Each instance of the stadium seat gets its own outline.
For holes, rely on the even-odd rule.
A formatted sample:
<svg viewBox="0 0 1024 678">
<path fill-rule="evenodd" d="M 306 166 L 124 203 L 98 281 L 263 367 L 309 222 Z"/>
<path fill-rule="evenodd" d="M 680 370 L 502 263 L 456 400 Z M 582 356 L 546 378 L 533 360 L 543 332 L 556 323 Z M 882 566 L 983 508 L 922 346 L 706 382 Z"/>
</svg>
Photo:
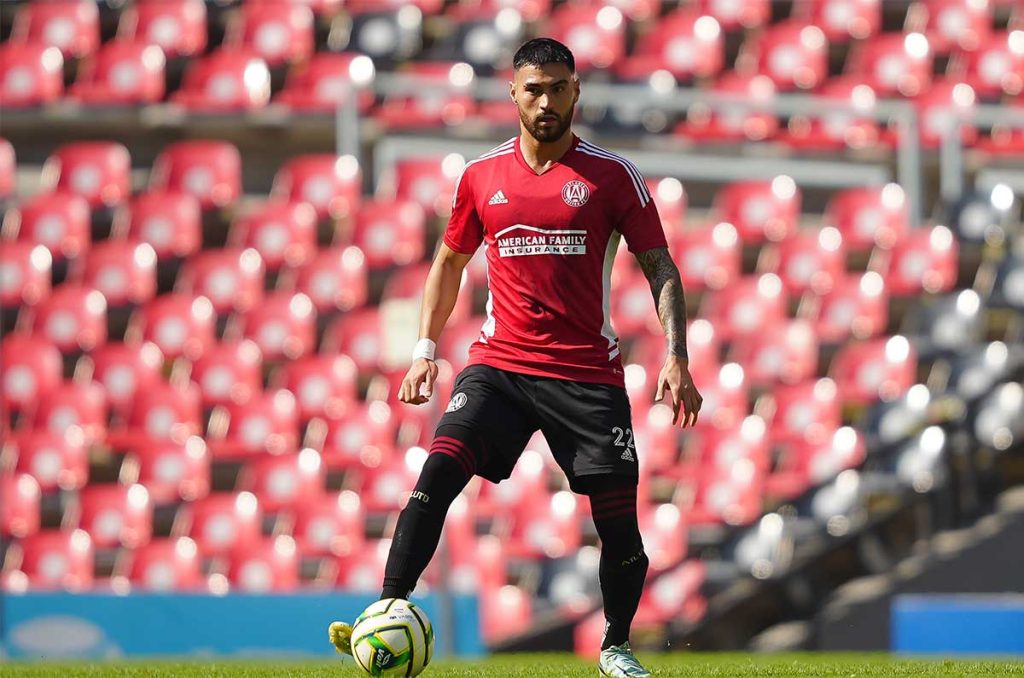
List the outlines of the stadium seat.
<svg viewBox="0 0 1024 678">
<path fill-rule="evenodd" d="M 157 284 L 156 265 L 156 254 L 149 244 L 112 240 L 95 243 L 84 258 L 81 278 L 84 285 L 94 288 L 104 295 L 108 304 L 113 307 L 146 303 L 155 296 Z"/>
<path fill-rule="evenodd" d="M 10 141 L 4 138 L 0 137 L 0 204 L 9 198 L 14 195 L 16 187 L 16 173 L 17 167 L 16 156 L 14 148 Z"/>
<path fill-rule="evenodd" d="M 387 463 L 359 474 L 356 486 L 367 514 L 386 514 L 401 510 L 406 504 L 410 494 L 414 488 L 419 474 L 419 467 L 428 455 L 424 448 L 414 447 L 399 453 Z"/>
<path fill-rule="evenodd" d="M 779 384 L 765 398 L 765 405 L 759 400 L 757 409 L 768 421 L 769 438 L 772 445 L 806 442 L 813 444 L 822 444 L 841 424 L 840 400 L 835 382 L 828 378 L 819 378 L 792 384 Z"/>
<path fill-rule="evenodd" d="M 107 339 L 107 303 L 102 294 L 92 287 L 70 283 L 66 283 L 53 289 L 52 294 L 33 308 L 32 317 L 32 331 L 38 337 L 44 338 L 58 348 L 62 353 L 71 354 L 90 351 Z"/>
<path fill-rule="evenodd" d="M 0 250 L 0 308 L 8 309 L 24 306 L 33 306 L 49 296 L 51 289 L 52 256 L 46 247 L 28 242 L 13 242 L 7 241 Z"/>
<path fill-rule="evenodd" d="M 841 342 L 851 337 L 863 339 L 875 336 L 884 331 L 889 323 L 889 292 L 886 280 L 876 272 L 871 271 L 861 275 L 848 275 L 838 279 L 832 289 L 820 298 L 815 298 L 809 313 L 820 341 L 827 343 Z"/>
<path fill-rule="evenodd" d="M 445 217 L 450 216 L 455 185 L 465 165 L 465 160 L 457 154 L 452 154 L 445 157 L 412 157 L 402 159 L 396 162 L 389 177 L 382 179 L 381 184 L 393 186 L 393 190 L 378 191 L 379 195 L 401 202 L 415 202 L 430 214 Z"/>
<path fill-rule="evenodd" d="M 294 157 L 283 165 L 275 175 L 271 195 L 294 202 L 307 202 L 316 209 L 318 219 L 341 219 L 355 214 L 359 208 L 361 193 L 362 175 L 358 162 L 353 156 L 328 154 L 308 154 Z"/>
<path fill-rule="evenodd" d="M 250 491 L 258 497 L 264 512 L 277 513 L 283 511 L 295 511 L 300 507 L 312 503 L 324 493 L 326 471 L 316 450 L 306 448 L 297 453 L 291 453 L 271 456 L 267 455 L 247 462 L 239 477 L 237 488 Z"/>
<path fill-rule="evenodd" d="M 152 444 L 154 440 L 186 441 L 191 436 L 200 434 L 202 429 L 202 413 L 199 392 L 193 385 L 157 382 L 151 388 L 137 393 L 131 406 L 126 420 L 112 424 L 108 436 L 108 441 L 113 449 L 135 449 L 140 445 Z"/>
<path fill-rule="evenodd" d="M 917 2 L 908 12 L 908 20 L 915 16 L 918 12 L 925 17 L 924 31 L 933 50 L 940 55 L 945 55 L 955 49 L 973 51 L 990 41 L 993 18 L 988 0 L 926 0 Z"/>
<path fill-rule="evenodd" d="M 228 578 L 233 588 L 240 592 L 250 594 L 283 593 L 295 591 L 299 585 L 299 562 L 295 542 L 290 535 L 279 535 L 275 537 L 265 537 L 230 554 L 228 569 Z"/>
<path fill-rule="evenodd" d="M 847 73 L 860 77 L 880 96 L 914 96 L 927 89 L 931 81 L 933 54 L 927 38 L 922 33 L 882 33 L 851 48 L 845 69 Z"/>
<path fill-rule="evenodd" d="M 132 3 L 121 12 L 117 36 L 117 40 L 135 44 L 156 45 L 162 49 L 167 58 L 192 57 L 202 53 L 207 45 L 206 6 L 203 0 L 148 0 L 144 2 Z"/>
<path fill-rule="evenodd" d="M 367 540 L 362 552 L 343 558 L 338 559 L 338 572 L 335 585 L 351 593 L 358 593 L 379 595 L 391 541 L 390 539 L 373 539 Z"/>
<path fill-rule="evenodd" d="M 996 32 L 975 50 L 966 52 L 959 56 L 963 63 L 965 81 L 971 86 L 979 97 L 996 101 L 1003 95 L 1015 96 L 1024 91 L 1024 30 Z"/>
<path fill-rule="evenodd" d="M 539 501 L 521 505 L 513 518 L 512 528 L 508 537 L 507 545 L 510 558 L 536 559 L 541 557 L 560 558 L 573 554 L 581 546 L 580 517 L 579 502 L 576 495 L 568 491 L 563 490 L 544 497 Z"/>
<path fill-rule="evenodd" d="M 77 427 L 81 430 L 87 444 L 102 442 L 106 434 L 108 415 L 108 408 L 105 390 L 101 385 L 95 382 L 79 381 L 65 381 L 50 391 L 46 398 L 39 401 L 35 404 L 32 417 L 32 425 L 35 430 L 48 430 L 59 435 L 71 427 Z"/>
<path fill-rule="evenodd" d="M 846 251 L 864 252 L 873 248 L 890 249 L 909 228 L 909 218 L 904 191 L 897 183 L 883 186 L 844 189 L 833 194 L 826 207 L 824 219 L 825 225 L 837 227 L 841 235 Z"/>
<path fill-rule="evenodd" d="M 679 82 L 687 82 L 695 79 L 713 77 L 720 72 L 724 64 L 725 53 L 723 36 L 718 23 L 713 17 L 705 16 L 687 6 L 670 13 L 659 19 L 632 54 L 619 61 L 615 68 L 615 75 L 623 80 L 632 81 L 647 80 L 654 71 L 665 70 L 672 74 Z"/>
<path fill-rule="evenodd" d="M 424 211 L 418 204 L 411 202 L 395 202 L 371 201 L 363 204 L 356 216 L 353 241 L 365 254 L 367 266 L 371 268 L 381 268 L 391 266 L 403 266 L 422 259 L 425 253 L 426 221 Z"/>
<path fill-rule="evenodd" d="M 805 320 L 788 320 L 782 323 L 767 327 L 762 331 L 739 338 L 734 342 L 731 360 L 745 366 L 745 371 L 751 385 L 757 387 L 772 387 L 778 383 L 797 383 L 815 375 L 818 367 L 818 338 L 811 323 Z"/>
<path fill-rule="evenodd" d="M 698 526 L 729 525 L 735 526 L 748 525 L 761 515 L 766 471 L 749 459 L 741 459 L 727 469 L 709 469 L 703 473 L 693 490 L 684 485 L 680 487 L 693 495 L 692 505 L 682 507 L 691 525 Z"/>
<path fill-rule="evenodd" d="M 64 62 L 59 49 L 39 44 L 17 44 L 9 42 L 0 45 L 0 105 L 6 108 L 26 108 L 37 107 L 59 100 L 64 92 L 63 71 Z"/>
<path fill-rule="evenodd" d="M 970 145 L 977 139 L 977 129 L 971 124 L 975 108 L 976 96 L 971 86 L 956 79 L 943 78 L 934 80 L 930 88 L 914 97 L 914 103 L 918 110 L 920 125 L 921 145 L 927 149 L 937 149 L 946 137 L 959 136 L 963 144 Z"/>
<path fill-rule="evenodd" d="M 1024 278 L 1024 252 L 1020 246 L 1005 257 L 998 267 L 993 285 L 991 302 L 995 307 L 1014 309 L 1024 309 L 1024 289 L 1021 282 Z"/>
<path fill-rule="evenodd" d="M 136 195 L 132 200 L 115 218 L 112 233 L 131 241 L 145 243 L 152 247 L 158 261 L 187 257 L 198 252 L 202 244 L 202 227 L 200 203 L 196 198 L 185 193 L 157 190 L 152 190 Z"/>
<path fill-rule="evenodd" d="M 707 14 L 715 18 L 726 31 L 757 28 L 769 22 L 771 18 L 771 0 L 698 0 L 696 6 L 703 14 Z"/>
<path fill-rule="evenodd" d="M 707 602 L 699 590 L 706 577 L 706 566 L 704 561 L 690 559 L 664 574 L 644 589 L 637 612 L 636 621 L 637 626 L 643 626 L 647 624 L 669 622 L 675 620 L 684 620 L 689 623 L 695 623 L 702 617 L 707 607 Z M 603 623 L 603 615 L 597 620 Z"/>
<path fill-rule="evenodd" d="M 41 492 L 39 484 L 32 475 L 24 473 L 0 473 L 0 536 L 6 538 L 11 537 L 22 539 L 38 532 L 40 528 L 40 516 Z"/>
<path fill-rule="evenodd" d="M 897 335 L 892 337 L 879 337 L 861 342 L 848 344 L 840 348 L 832 362 L 830 375 L 836 383 L 842 402 L 857 405 L 865 405 L 877 400 L 890 400 L 899 396 L 915 382 L 917 366 L 917 351 L 904 336 Z"/>
<path fill-rule="evenodd" d="M 692 483 L 700 480 L 702 476 L 711 472 L 718 473 L 726 472 L 740 461 L 749 460 L 759 471 L 767 469 L 769 462 L 769 441 L 766 435 L 766 422 L 758 415 L 749 415 L 735 425 L 723 428 L 704 429 L 699 433 L 687 438 L 687 445 L 684 451 L 685 458 L 683 462 L 674 468 L 666 470 L 665 475 L 687 482 Z"/>
<path fill-rule="evenodd" d="M 872 116 L 877 100 L 874 90 L 858 76 L 838 76 L 825 82 L 816 93 L 824 101 L 838 105 L 842 104 L 850 108 L 826 110 L 819 115 L 807 115 L 791 116 L 786 131 L 780 137 L 788 146 L 799 149 L 820 150 L 865 149 L 878 145 L 889 146 L 895 141 L 893 132 L 882 129 Z"/>
<path fill-rule="evenodd" d="M 383 352 L 383 330 L 379 307 L 366 307 L 342 315 L 329 325 L 325 334 L 321 351 L 330 354 L 337 352 L 347 355 L 353 359 L 360 372 L 368 374 L 377 371 Z"/>
<path fill-rule="evenodd" d="M 548 472 L 543 454 L 530 442 L 515 466 L 510 477 L 499 484 L 483 483 L 474 504 L 477 515 L 482 518 L 505 516 L 511 515 L 521 507 L 543 503 L 546 510 L 550 496 L 547 488 Z"/>
<path fill-rule="evenodd" d="M 316 319 L 314 309 L 308 297 L 302 293 L 280 292 L 275 291 L 270 293 L 254 308 L 242 315 L 239 319 L 243 335 L 256 343 L 266 361 L 273 362 L 298 359 L 314 350 L 316 342 Z"/>
<path fill-rule="evenodd" d="M 89 533 L 95 546 L 101 548 L 123 547 L 133 549 L 145 544 L 150 540 L 153 530 L 152 507 L 147 488 L 140 484 L 127 485 L 115 484 L 89 484 L 80 491 L 79 498 L 81 509 L 80 527 Z"/>
<path fill-rule="evenodd" d="M 137 337 L 154 344 L 166 359 L 186 358 L 193 361 L 198 359 L 208 347 L 215 342 L 216 318 L 212 305 L 206 297 L 183 293 L 169 293 L 155 298 L 138 311 L 126 336 Z"/>
<path fill-rule="evenodd" d="M 93 53 L 100 45 L 100 18 L 97 3 L 87 0 L 50 0 L 46 2 L 34 2 L 21 5 L 16 13 L 10 37 L 12 44 L 34 44 L 58 47 L 65 58 L 79 58 Z"/>
<path fill-rule="evenodd" d="M 903 331 L 914 336 L 914 341 L 923 358 L 948 357 L 964 353 L 984 341 L 986 329 L 986 305 L 978 293 L 972 289 L 965 289 L 935 299 L 927 300 L 903 316 Z"/>
<path fill-rule="evenodd" d="M 260 539 L 262 511 L 257 497 L 249 492 L 217 492 L 200 499 L 181 505 L 180 521 L 187 526 L 187 533 L 195 542 L 202 557 L 224 556 L 253 544 Z"/>
<path fill-rule="evenodd" d="M 775 98 L 776 90 L 774 82 L 765 75 L 727 71 L 714 80 L 707 92 L 736 101 L 734 105 L 714 108 L 697 103 L 690 107 L 686 119 L 675 128 L 675 133 L 698 143 L 707 143 L 759 141 L 772 137 L 778 128 L 779 120 L 763 105 Z"/>
<path fill-rule="evenodd" d="M 572 51 L 575 58 L 577 71 L 583 74 L 596 70 L 612 69 L 625 56 L 626 38 L 626 21 L 619 9 L 612 4 L 569 4 L 558 7 L 551 15 L 548 22 L 548 34 L 554 39 L 563 43 Z"/>
<path fill-rule="evenodd" d="M 235 341 L 230 340 L 209 344 L 201 356 L 192 363 L 190 378 L 200 389 L 203 406 L 207 408 L 232 402 L 243 403 L 247 401 L 256 393 L 262 390 L 262 355 L 256 343 L 248 339 Z"/>
<path fill-rule="evenodd" d="M 211 463 L 206 443 L 198 436 L 190 436 L 183 442 L 168 440 L 153 440 L 137 446 L 131 451 L 138 468 L 138 482 L 146 487 L 154 505 L 174 504 L 180 501 L 191 502 L 208 495 L 211 488 Z"/>
<path fill-rule="evenodd" d="M 104 386 L 107 400 L 113 411 L 122 416 L 126 414 L 134 401 L 136 394 L 147 391 L 162 380 L 163 355 L 159 348 L 151 342 L 127 343 L 108 342 L 96 348 L 89 356 L 93 366 L 92 379 Z"/>
<path fill-rule="evenodd" d="M 18 548 L 21 554 L 21 562 L 18 571 L 24 574 L 28 590 L 53 590 L 57 589 L 74 592 L 87 590 L 92 586 L 94 579 L 94 553 L 92 541 L 84 530 L 44 530 L 19 541 Z"/>
<path fill-rule="evenodd" d="M 149 185 L 150 189 L 185 192 L 198 199 L 204 210 L 225 207 L 235 202 L 241 194 L 241 158 L 237 148 L 228 142 L 207 140 L 188 140 L 167 145 L 154 161 Z"/>
<path fill-rule="evenodd" d="M 0 349 L 0 371 L 2 375 L 3 413 L 22 412 L 40 400 L 45 398 L 62 382 L 62 360 L 58 348 L 48 341 L 23 333 L 12 333 L 5 336 Z"/>
<path fill-rule="evenodd" d="M 386 402 L 380 401 L 354 403 L 343 415 L 326 418 L 323 423 L 322 461 L 331 470 L 363 467 L 371 469 L 388 464 L 393 456 L 397 426 L 397 417 L 393 416 L 392 409 Z"/>
<path fill-rule="evenodd" d="M 697 427 L 727 428 L 738 425 L 750 412 L 750 407 L 748 391 L 749 387 L 742 367 L 735 363 L 726 363 L 713 375 L 694 382 L 703 398 L 702 409 L 703 416 L 698 419 Z"/>
<path fill-rule="evenodd" d="M 624 337 L 634 337 L 650 331 L 655 332 L 660 326 L 652 295 L 650 284 L 644 275 L 639 270 L 630 270 L 628 276 L 624 276 L 615 283 L 615 293 L 612 297 L 612 325 L 617 333 Z"/>
<path fill-rule="evenodd" d="M 485 642 L 493 643 L 526 631 L 531 626 L 533 610 L 532 598 L 523 588 L 509 584 L 499 588 L 485 591 L 480 602 L 481 629 Z"/>
<path fill-rule="evenodd" d="M 42 179 L 43 188 L 47 191 L 71 193 L 85 198 L 92 209 L 116 207 L 131 196 L 131 159 L 127 148 L 118 142 L 95 142 L 76 142 L 63 145 L 50 155 L 43 168 Z"/>
<path fill-rule="evenodd" d="M 413 5 L 423 14 L 428 16 L 437 15 L 440 11 L 444 4 L 444 0 L 414 0 L 414 2 L 405 2 L 401 0 L 346 0 L 345 5 L 346 10 L 354 14 L 359 14 L 367 12 L 378 12 L 386 9 L 390 10 L 397 9 L 409 5 Z"/>
<path fill-rule="evenodd" d="M 778 274 L 787 294 L 795 297 L 807 292 L 813 292 L 820 295 L 828 292 L 839 278 L 845 275 L 846 258 L 841 233 L 834 227 L 826 227 L 822 229 L 808 229 L 800 231 L 776 245 L 770 258 L 774 264 L 770 269 Z"/>
<path fill-rule="evenodd" d="M 357 51 L 370 57 L 378 68 L 391 69 L 411 59 L 421 49 L 423 40 L 423 13 L 414 7 L 402 12 L 384 9 L 378 5 L 375 10 L 364 5 L 361 11 L 352 15 L 351 28 L 348 34 L 348 40 L 337 46 L 341 49 L 349 51 Z"/>
<path fill-rule="evenodd" d="M 828 41 L 836 44 L 852 40 L 863 40 L 875 35 L 880 29 L 882 21 L 882 0 L 802 0 L 796 6 L 795 12 L 801 12 L 809 21 L 823 30 Z"/>
<path fill-rule="evenodd" d="M 294 396 L 287 390 L 280 389 L 257 392 L 245 403 L 230 402 L 212 414 L 207 435 L 207 441 L 214 459 L 245 459 L 268 453 L 276 455 L 295 451 L 298 446 L 299 424 L 297 409 Z"/>
<path fill-rule="evenodd" d="M 63 431 L 55 432 L 46 430 L 30 431 L 20 431 L 10 436 L 6 442 L 13 449 L 16 460 L 14 468 L 16 472 L 29 474 L 36 480 L 44 493 L 59 490 L 72 491 L 81 489 L 87 482 L 89 471 L 88 448 L 82 431 L 76 427 L 71 427 Z"/>
<path fill-rule="evenodd" d="M 261 58 L 272 68 L 289 63 L 306 61 L 314 51 L 314 19 L 312 11 L 301 3 L 256 3 L 250 2 L 242 5 L 239 12 L 229 24 L 223 45 L 227 49 L 247 51 Z"/>
<path fill-rule="evenodd" d="M 714 212 L 720 220 L 731 223 L 736 229 L 742 244 L 760 244 L 766 241 L 777 242 L 793 234 L 796 230 L 799 218 L 802 196 L 799 188 L 789 176 L 780 175 L 770 180 L 756 180 L 733 182 L 722 186 L 715 195 L 713 205 Z"/>
<path fill-rule="evenodd" d="M 271 87 L 270 72 L 263 60 L 248 53 L 223 49 L 190 60 L 185 73 L 181 88 L 171 95 L 171 101 L 182 106 L 188 111 L 209 114 L 237 114 L 262 108 L 269 102 Z"/>
<path fill-rule="evenodd" d="M 374 63 L 368 56 L 353 52 L 341 53 L 315 53 L 306 64 L 290 72 L 281 91 L 275 96 L 274 101 L 287 106 L 292 112 L 307 113 L 335 114 L 338 108 L 354 96 L 359 113 L 366 115 L 374 102 L 374 93 L 365 86 L 371 83 L 375 74 Z"/>
<path fill-rule="evenodd" d="M 798 20 L 789 20 L 767 26 L 751 46 L 756 55 L 758 72 L 771 78 L 780 91 L 814 89 L 828 77 L 828 44 L 823 31 L 815 25 Z"/>
<path fill-rule="evenodd" d="M 782 323 L 787 315 L 787 298 L 778 275 L 770 273 L 740 277 L 730 286 L 707 295 L 702 307 L 702 316 L 711 321 L 716 333 L 722 340 L 727 341 L 763 332 Z"/>
<path fill-rule="evenodd" d="M 454 61 L 463 61 L 470 64 L 478 74 L 488 76 L 509 65 L 514 49 L 525 40 L 525 27 L 519 10 L 514 3 L 504 2 L 505 7 L 495 7 L 493 2 L 471 2 L 455 3 L 446 13 L 453 23 L 452 29 L 428 51 L 427 58 Z"/>
<path fill-rule="evenodd" d="M 778 466 L 766 480 L 765 490 L 767 495 L 782 500 L 789 500 L 811 488 L 831 480 L 845 469 L 858 467 L 866 458 L 866 448 L 863 436 L 851 427 L 841 427 L 821 442 L 797 441 L 786 445 Z"/>
<path fill-rule="evenodd" d="M 384 288 L 380 305 L 381 312 L 390 317 L 401 316 L 404 311 L 415 311 L 421 307 L 424 284 L 431 266 L 427 261 L 402 267 L 390 274 Z M 469 317 L 472 307 L 470 296 L 463 291 L 456 300 L 448 321 L 454 324 L 462 321 Z M 465 289 L 465 280 L 459 284 Z M 405 356 L 400 356 L 404 366 Z"/>
<path fill-rule="evenodd" d="M 99 51 L 88 59 L 78 78 L 69 91 L 70 98 L 86 106 L 119 106 L 148 104 L 160 101 L 164 95 L 165 56 L 158 46 L 152 45 L 111 42 L 101 47 Z"/>
<path fill-rule="evenodd" d="M 686 556 L 688 544 L 685 517 L 676 505 L 670 504 L 662 504 L 655 507 L 651 506 L 640 512 L 639 523 L 644 542 L 644 549 L 649 558 L 651 569 L 656 572 L 662 572 L 680 563 Z"/>
<path fill-rule="evenodd" d="M 315 309 L 320 316 L 327 316 L 333 313 L 349 311 L 366 303 L 368 296 L 367 270 L 365 266 L 365 257 L 360 249 L 354 246 L 338 247 L 319 249 L 310 260 L 297 271 L 296 276 L 295 289 L 307 295 L 313 303 Z"/>
<path fill-rule="evenodd" d="M 727 287 L 741 275 L 741 245 L 735 226 L 726 222 L 721 222 L 715 225 L 689 229 L 680 231 L 677 236 L 670 241 L 670 246 L 679 264 L 681 279 L 686 290 L 717 290 Z"/>
<path fill-rule="evenodd" d="M 294 516 L 293 534 L 300 554 L 304 556 L 322 556 L 331 555 L 342 558 L 364 552 L 364 515 L 359 495 L 351 490 L 313 496 L 297 506 Z"/>
<path fill-rule="evenodd" d="M 204 580 L 201 560 L 196 542 L 187 537 L 157 538 L 131 552 L 131 564 L 128 570 L 129 579 L 133 586 L 143 590 L 160 592 L 198 591 L 203 588 Z"/>
<path fill-rule="evenodd" d="M 437 355 L 450 363 L 457 374 L 465 367 L 469 357 L 469 348 L 480 338 L 483 326 L 486 321 L 485 317 L 474 316 L 446 326 L 439 343 Z"/>
<path fill-rule="evenodd" d="M 459 126 L 474 114 L 476 107 L 470 88 L 476 76 L 471 65 L 463 62 L 413 62 L 401 72 L 416 80 L 418 86 L 410 91 L 386 97 L 374 113 L 374 119 L 383 127 L 394 130 L 405 130 Z"/>
<path fill-rule="evenodd" d="M 296 396 L 300 421 L 306 422 L 315 417 L 334 418 L 342 416 L 355 405 L 358 398 L 357 370 L 353 361 L 345 355 L 315 355 L 289 361 L 283 364 L 272 381 L 275 385 L 288 389 Z"/>
<path fill-rule="evenodd" d="M 187 260 L 179 276 L 178 287 L 181 291 L 204 296 L 212 304 L 214 312 L 220 315 L 232 312 L 245 313 L 257 307 L 262 301 L 264 293 L 264 266 L 259 253 L 253 248 L 227 248 L 216 250 L 205 250 Z"/>
<path fill-rule="evenodd" d="M 925 384 L 915 384 L 899 397 L 892 400 L 874 403 L 864 419 L 863 429 L 866 433 L 869 449 L 883 449 L 906 440 L 927 427 L 933 421 L 935 404 L 931 393 Z"/>
<path fill-rule="evenodd" d="M 462 0 L 449 9 L 448 14 L 462 19 L 483 14 L 490 16 L 497 14 L 501 9 L 507 8 L 515 10 L 525 22 L 534 22 L 551 12 L 552 0 Z"/>
<path fill-rule="evenodd" d="M 310 204 L 272 199 L 251 206 L 233 220 L 228 237 L 230 243 L 235 246 L 257 249 L 268 271 L 277 271 L 284 267 L 300 267 L 315 254 L 317 242 L 317 213 Z"/>
<path fill-rule="evenodd" d="M 682 183 L 674 177 L 665 177 L 663 178 L 646 178 L 645 182 L 655 204 L 667 236 L 671 238 L 683 231 L 686 224 L 686 213 L 688 205 L 688 197 Z"/>
<path fill-rule="evenodd" d="M 892 295 L 915 295 L 923 292 L 932 294 L 949 291 L 955 286 L 958 274 L 958 243 L 949 228 L 940 225 L 929 228 L 922 228 L 909 231 L 895 243 L 889 255 L 888 264 L 885 268 L 885 279 Z"/>
<path fill-rule="evenodd" d="M 54 263 L 77 259 L 91 246 L 89 203 L 85 199 L 77 195 L 58 193 L 44 194 L 29 199 L 8 211 L 4 221 L 4 231 L 16 233 L 17 240 L 45 246 L 50 251 Z"/>
<path fill-rule="evenodd" d="M 714 326 L 706 319 L 696 318 L 689 322 L 687 328 L 687 347 L 690 360 L 689 370 L 696 380 L 698 374 L 705 376 L 718 375 L 721 338 L 716 334 Z M 653 392 L 654 388 L 653 383 L 665 359 L 667 351 L 667 343 L 663 331 L 659 330 L 655 333 L 649 333 L 635 339 L 628 355 L 628 362 L 637 363 L 648 371 L 649 392 Z"/>
</svg>

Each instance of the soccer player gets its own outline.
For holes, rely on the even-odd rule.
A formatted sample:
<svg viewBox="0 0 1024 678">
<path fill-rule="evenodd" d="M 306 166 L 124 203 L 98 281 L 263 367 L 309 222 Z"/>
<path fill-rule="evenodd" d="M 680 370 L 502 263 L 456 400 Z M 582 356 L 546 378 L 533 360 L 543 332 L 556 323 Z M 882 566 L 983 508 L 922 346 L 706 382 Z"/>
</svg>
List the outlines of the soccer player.
<svg viewBox="0 0 1024 678">
<path fill-rule="evenodd" d="M 702 400 L 688 372 L 684 294 L 679 273 L 669 254 L 659 216 L 641 174 L 632 163 L 573 134 L 570 123 L 581 91 L 572 53 L 557 41 L 540 37 L 527 42 L 515 53 L 510 95 L 520 114 L 520 134 L 467 164 L 455 188 L 452 215 L 426 281 L 419 340 L 398 398 L 416 406 L 429 401 L 438 372 L 434 349 L 456 301 L 463 270 L 478 247 L 484 243 L 488 268 L 487 318 L 469 352 L 468 365 L 459 375 L 414 490 L 398 520 L 385 570 L 382 598 L 408 598 L 436 550 L 448 508 L 474 474 L 496 483 L 508 477 L 533 432 L 541 429 L 573 492 L 588 495 L 602 547 L 599 572 L 606 622 L 599 665 L 601 675 L 623 678 L 650 676 L 630 651 L 629 630 L 640 599 L 648 565 L 637 521 L 638 460 L 618 343 L 609 318 L 610 273 L 621 236 L 648 278 L 667 340 L 667 356 L 658 377 L 656 400 L 669 393 L 675 420 L 684 426 L 695 424 Z M 330 636 L 340 650 L 349 652 L 350 625 L 334 622 Z"/>
</svg>

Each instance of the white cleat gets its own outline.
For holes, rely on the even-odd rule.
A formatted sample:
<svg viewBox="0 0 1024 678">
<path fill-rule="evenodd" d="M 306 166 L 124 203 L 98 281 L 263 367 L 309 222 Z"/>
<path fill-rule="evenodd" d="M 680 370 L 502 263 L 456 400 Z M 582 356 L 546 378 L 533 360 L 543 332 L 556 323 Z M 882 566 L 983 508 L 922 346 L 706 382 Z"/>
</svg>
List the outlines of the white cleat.
<svg viewBox="0 0 1024 678">
<path fill-rule="evenodd" d="M 601 651 L 599 663 L 600 675 L 612 678 L 649 678 L 651 674 L 639 662 L 633 654 L 627 641 L 620 646 L 613 646 Z"/>
</svg>

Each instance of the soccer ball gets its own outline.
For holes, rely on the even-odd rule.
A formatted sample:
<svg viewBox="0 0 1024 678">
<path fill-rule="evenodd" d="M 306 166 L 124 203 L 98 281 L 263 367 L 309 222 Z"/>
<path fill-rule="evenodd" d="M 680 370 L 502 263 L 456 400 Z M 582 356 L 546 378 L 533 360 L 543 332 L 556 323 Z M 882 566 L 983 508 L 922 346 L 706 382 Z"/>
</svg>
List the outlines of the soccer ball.
<svg viewBox="0 0 1024 678">
<path fill-rule="evenodd" d="M 423 610 L 409 601 L 393 598 L 380 600 L 372 604 L 356 619 L 351 636 L 351 650 L 356 662 L 365 673 L 372 676 L 418 676 L 432 659 L 434 638 L 431 624 Z"/>
</svg>

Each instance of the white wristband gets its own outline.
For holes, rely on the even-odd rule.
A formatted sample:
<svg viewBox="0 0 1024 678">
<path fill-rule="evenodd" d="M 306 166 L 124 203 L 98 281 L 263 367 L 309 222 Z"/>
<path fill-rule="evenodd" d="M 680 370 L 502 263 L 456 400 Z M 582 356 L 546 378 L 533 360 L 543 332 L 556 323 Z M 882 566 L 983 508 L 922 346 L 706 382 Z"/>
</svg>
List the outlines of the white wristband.
<svg viewBox="0 0 1024 678">
<path fill-rule="evenodd" d="M 434 361 L 435 359 L 436 343 L 428 338 L 420 338 L 413 351 L 413 360 L 424 358 L 428 360 Z"/>
</svg>

